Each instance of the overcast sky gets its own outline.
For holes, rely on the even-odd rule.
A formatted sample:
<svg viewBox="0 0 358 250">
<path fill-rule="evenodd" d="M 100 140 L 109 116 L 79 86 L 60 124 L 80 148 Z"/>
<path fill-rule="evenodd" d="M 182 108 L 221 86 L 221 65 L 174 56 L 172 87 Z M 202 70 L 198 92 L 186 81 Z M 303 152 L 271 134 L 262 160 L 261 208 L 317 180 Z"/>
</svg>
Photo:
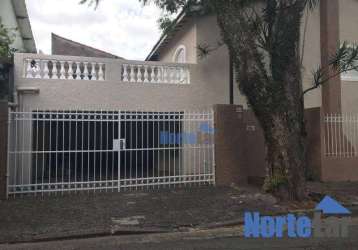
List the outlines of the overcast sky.
<svg viewBox="0 0 358 250">
<path fill-rule="evenodd" d="M 146 57 L 159 38 L 160 32 L 157 24 L 157 20 L 161 13 L 159 9 L 152 5 L 143 7 L 138 0 L 104 0 L 96 10 L 92 7 L 87 7 L 87 5 L 78 5 L 79 0 L 26 0 L 27 5 L 33 31 L 36 42 L 37 48 L 47 54 L 51 53 L 51 32 L 72 40 L 109 52 L 127 59 L 142 60 Z"/>
</svg>

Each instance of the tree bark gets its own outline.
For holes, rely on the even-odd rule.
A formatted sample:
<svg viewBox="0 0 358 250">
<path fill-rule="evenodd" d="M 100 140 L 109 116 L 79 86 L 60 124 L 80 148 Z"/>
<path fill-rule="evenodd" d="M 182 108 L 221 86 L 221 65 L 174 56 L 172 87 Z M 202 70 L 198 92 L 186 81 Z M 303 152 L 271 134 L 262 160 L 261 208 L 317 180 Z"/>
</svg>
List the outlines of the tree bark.
<svg viewBox="0 0 358 250">
<path fill-rule="evenodd" d="M 263 1 L 238 1 L 216 0 L 214 2 L 217 13 L 218 23 L 221 29 L 223 39 L 229 49 L 230 55 L 233 59 L 240 90 L 245 95 L 263 130 L 267 147 L 267 175 L 265 183 L 265 189 L 284 199 L 295 200 L 302 200 L 305 196 L 305 182 L 304 175 L 305 171 L 304 106 L 301 98 L 302 92 L 302 83 L 299 45 L 301 20 L 304 9 L 304 1 L 290 0 L 265 0 L 266 6 L 258 7 L 257 2 Z"/>
</svg>

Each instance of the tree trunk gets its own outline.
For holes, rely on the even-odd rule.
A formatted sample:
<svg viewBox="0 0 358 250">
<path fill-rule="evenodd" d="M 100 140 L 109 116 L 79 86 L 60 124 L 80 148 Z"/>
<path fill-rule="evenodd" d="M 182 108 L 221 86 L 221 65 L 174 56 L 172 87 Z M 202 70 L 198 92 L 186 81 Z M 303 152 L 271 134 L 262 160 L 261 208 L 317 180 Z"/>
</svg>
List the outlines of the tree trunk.
<svg viewBox="0 0 358 250">
<path fill-rule="evenodd" d="M 273 119 L 273 127 L 268 131 L 265 132 L 272 135 L 266 139 L 267 151 L 267 162 L 268 164 L 267 175 L 265 183 L 265 189 L 271 192 L 282 199 L 287 200 L 302 200 L 305 196 L 304 181 L 304 166 L 305 162 L 304 151 L 304 142 L 301 133 L 301 128 L 295 124 L 290 124 L 284 116 L 275 116 Z"/>
<path fill-rule="evenodd" d="M 304 172 L 305 161 L 304 126 L 304 107 L 302 99 L 302 85 L 299 43 L 300 39 L 300 30 L 301 20 L 304 9 L 304 1 L 288 0 L 266 0 L 266 5 L 259 11 L 257 3 L 262 1 L 238 1 L 216 0 L 214 2 L 218 14 L 218 23 L 221 29 L 224 42 L 228 46 L 230 55 L 233 59 L 240 90 L 245 95 L 263 130 L 267 147 L 267 175 L 264 188 L 283 199 L 300 200 L 305 197 Z M 257 21 L 261 19 L 261 23 Z"/>
</svg>

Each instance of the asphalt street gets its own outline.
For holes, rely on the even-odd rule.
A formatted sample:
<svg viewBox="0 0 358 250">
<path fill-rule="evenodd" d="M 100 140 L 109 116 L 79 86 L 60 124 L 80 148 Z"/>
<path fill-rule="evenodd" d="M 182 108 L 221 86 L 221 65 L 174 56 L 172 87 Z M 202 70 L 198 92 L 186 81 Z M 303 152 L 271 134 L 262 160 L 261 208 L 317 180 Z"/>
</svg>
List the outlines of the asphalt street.
<svg viewBox="0 0 358 250">
<path fill-rule="evenodd" d="M 228 249 L 251 250 L 269 250 L 273 249 L 312 250 L 358 250 L 358 224 L 350 227 L 350 237 L 343 239 L 283 239 L 268 240 L 258 239 L 246 239 L 239 235 L 243 227 L 234 227 L 230 228 L 209 230 L 197 232 L 144 235 L 118 236 L 92 238 L 88 239 L 78 239 L 48 242 L 27 243 L 8 245 L 0 245 L 0 249 L 9 250 L 44 250 L 59 249 L 68 250 L 66 249 L 77 250 L 83 249 L 90 250 L 101 249 L 116 250 L 120 249 L 131 250 L 154 249 L 152 250 L 185 249 Z"/>
</svg>

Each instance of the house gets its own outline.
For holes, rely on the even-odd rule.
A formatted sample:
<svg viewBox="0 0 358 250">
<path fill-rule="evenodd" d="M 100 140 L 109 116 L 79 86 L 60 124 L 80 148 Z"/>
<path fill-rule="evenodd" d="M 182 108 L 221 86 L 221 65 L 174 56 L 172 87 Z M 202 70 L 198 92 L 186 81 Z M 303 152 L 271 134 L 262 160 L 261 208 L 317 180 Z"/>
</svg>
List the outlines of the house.
<svg viewBox="0 0 358 250">
<path fill-rule="evenodd" d="M 20 52 L 33 53 L 37 53 L 35 42 L 32 32 L 30 22 L 27 11 L 26 7 L 25 0 L 2 0 L 0 3 L 0 17 L 1 21 L 6 28 L 12 29 L 15 36 L 15 40 L 12 46 L 15 49 Z"/>
<path fill-rule="evenodd" d="M 206 44 L 214 47 L 221 38 L 215 16 L 209 15 L 199 17 L 182 14 L 177 18 L 173 31 L 162 36 L 144 62 L 117 58 L 93 57 L 93 54 L 60 55 L 16 54 L 14 75 L 17 92 L 17 108 L 9 113 L 8 177 L 7 194 L 40 193 L 92 190 L 118 190 L 135 188 L 203 184 L 219 184 L 228 185 L 233 182 L 244 181 L 265 176 L 265 147 L 262 132 L 236 85 L 227 50 L 224 45 L 205 58 L 198 59 L 197 45 Z M 311 171 L 321 180 L 358 180 L 358 172 L 356 168 L 358 153 L 357 133 L 358 119 L 348 125 L 343 114 L 357 111 L 358 91 L 356 73 L 350 72 L 309 94 L 305 99 L 309 143 L 308 158 Z M 311 71 L 328 57 L 343 40 L 358 41 L 356 30 L 358 3 L 352 0 L 323 0 L 319 9 L 307 17 L 307 29 L 304 53 L 304 84 L 307 88 L 312 81 Z M 59 42 L 76 48 L 78 44 L 53 36 L 56 47 Z M 332 120 L 329 113 L 343 113 Z M 59 50 L 54 54 L 72 54 L 64 50 Z"/>
<path fill-rule="evenodd" d="M 120 57 L 112 54 L 87 45 L 76 42 L 66 38 L 60 36 L 56 34 L 52 33 L 51 36 L 51 43 L 52 45 L 51 50 L 51 54 L 54 55 L 65 55 L 72 56 L 95 57 L 108 58 L 117 59 L 124 59 Z"/>
<path fill-rule="evenodd" d="M 326 180 L 358 180 L 358 171 L 355 167 L 356 162 L 351 158 L 358 149 L 358 145 L 355 141 L 356 128 L 353 122 L 348 123 L 344 121 L 353 121 L 353 116 L 339 117 L 334 114 L 358 114 L 358 71 L 351 71 L 331 80 L 321 88 L 316 89 L 308 93 L 305 97 L 306 116 L 308 129 L 316 131 L 326 131 L 326 137 L 338 137 L 323 139 L 324 135 L 319 133 L 309 135 L 309 153 L 308 158 L 315 178 Z M 244 96 L 239 92 L 232 69 L 227 48 L 222 46 L 200 59 L 197 48 L 203 45 L 214 49 L 221 40 L 219 28 L 216 21 L 216 16 L 212 15 L 201 16 L 182 14 L 177 17 L 172 31 L 162 36 L 147 57 L 146 61 L 171 62 L 183 62 L 196 64 L 200 72 L 206 72 L 200 76 L 206 83 L 208 87 L 220 86 L 221 90 L 214 90 L 226 97 L 218 103 L 229 103 L 243 106 L 245 110 L 249 109 Z M 357 24 L 358 2 L 353 0 L 342 0 L 338 1 L 321 1 L 320 7 L 303 18 L 304 22 L 302 26 L 303 62 L 303 90 L 311 88 L 313 81 L 313 72 L 320 64 L 324 65 L 332 54 L 337 50 L 340 42 L 347 41 L 355 45 L 358 41 Z M 253 176 L 265 176 L 265 169 L 257 166 L 264 166 L 264 145 L 260 130 L 251 131 L 259 126 L 248 111 L 247 130 L 250 135 L 245 142 L 249 149 L 245 153 L 250 163 L 244 172 Z M 327 155 L 340 158 L 345 158 L 344 162 L 336 161 L 330 162 L 321 155 Z M 323 124 L 316 118 L 329 114 Z"/>
</svg>

